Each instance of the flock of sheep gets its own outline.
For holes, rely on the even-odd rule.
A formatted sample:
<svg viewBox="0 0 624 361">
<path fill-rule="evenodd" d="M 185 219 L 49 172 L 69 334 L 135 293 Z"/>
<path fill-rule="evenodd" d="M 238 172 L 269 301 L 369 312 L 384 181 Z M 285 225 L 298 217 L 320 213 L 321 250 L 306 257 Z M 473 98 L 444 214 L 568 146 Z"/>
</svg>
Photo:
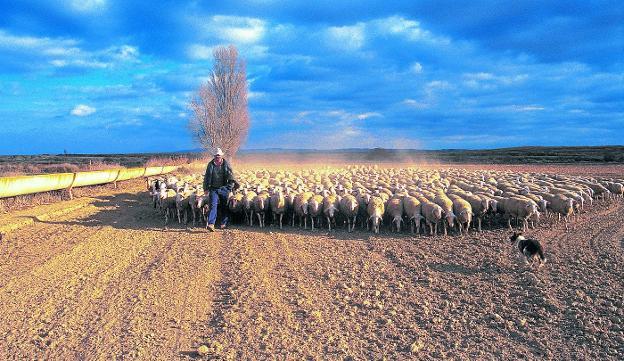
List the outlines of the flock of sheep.
<svg viewBox="0 0 624 361">
<path fill-rule="evenodd" d="M 535 173 L 515 173 L 507 171 L 467 171 L 462 169 L 428 170 L 413 168 L 380 168 L 376 166 L 349 166 L 342 168 L 327 168 L 296 171 L 245 170 L 236 177 L 242 187 L 230 194 L 227 204 L 232 217 L 252 226 L 256 220 L 260 227 L 264 227 L 267 217 L 281 229 L 285 221 L 295 227 L 296 220 L 302 228 L 326 227 L 330 229 L 345 225 L 350 233 L 358 225 L 379 234 L 381 225 L 388 225 L 393 232 L 408 229 L 413 233 L 427 232 L 432 235 L 443 232 L 446 236 L 450 229 L 459 234 L 467 233 L 472 225 L 481 232 L 483 220 L 504 219 L 511 230 L 513 219 L 524 230 L 540 222 L 540 217 L 556 217 L 558 221 L 564 220 L 567 229 L 569 219 L 597 199 L 624 198 L 624 179 L 583 177 Z M 173 176 L 147 180 L 154 207 L 165 217 L 165 226 L 173 216 L 181 223 L 205 221 L 209 202 L 201 187 L 202 175 L 190 175 L 179 179 Z"/>
</svg>

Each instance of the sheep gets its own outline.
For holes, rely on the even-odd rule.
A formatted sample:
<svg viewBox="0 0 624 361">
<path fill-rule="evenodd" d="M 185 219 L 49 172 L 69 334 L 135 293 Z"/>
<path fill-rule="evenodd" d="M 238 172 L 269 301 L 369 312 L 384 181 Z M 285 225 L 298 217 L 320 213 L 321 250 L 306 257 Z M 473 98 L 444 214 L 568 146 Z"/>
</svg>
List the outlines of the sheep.
<svg viewBox="0 0 624 361">
<path fill-rule="evenodd" d="M 304 229 L 307 229 L 308 204 L 308 202 L 314 194 L 311 192 L 301 192 L 295 197 L 294 202 L 294 210 L 296 215 L 299 216 L 299 226 L 301 227 L 303 222 Z M 294 217 L 293 220 L 294 222 Z"/>
<path fill-rule="evenodd" d="M 482 220 L 488 211 L 490 207 L 490 203 L 488 198 L 473 194 L 466 194 L 461 196 L 464 199 L 469 203 L 472 209 L 473 216 L 477 217 L 477 228 L 478 232 L 482 232 Z"/>
<path fill-rule="evenodd" d="M 253 226 L 253 221 L 254 211 L 253 204 L 254 200 L 257 195 L 257 193 L 249 190 L 244 195 L 242 200 L 243 206 L 243 210 L 245 215 L 245 219 L 248 224 L 248 225 Z"/>
<path fill-rule="evenodd" d="M 339 204 L 340 206 L 340 211 L 346 219 L 347 226 L 348 232 L 352 232 L 354 230 L 359 210 L 359 204 L 355 196 L 349 194 L 345 194 L 340 200 Z"/>
<path fill-rule="evenodd" d="M 159 196 L 161 188 L 166 188 L 166 185 L 165 185 L 163 180 L 159 179 L 153 179 L 149 184 L 150 195 L 152 196 L 153 206 L 156 209 L 158 205 Z"/>
<path fill-rule="evenodd" d="M 372 225 L 372 231 L 377 234 L 379 233 L 380 227 L 385 209 L 384 202 L 383 198 L 378 196 L 372 197 L 367 205 L 367 211 L 368 215 L 367 228 L 368 230 L 368 221 L 370 221 Z"/>
<path fill-rule="evenodd" d="M 273 217 L 274 223 L 276 218 L 279 218 L 279 228 L 282 229 L 282 223 L 284 214 L 286 210 L 286 199 L 281 188 L 277 187 L 273 193 L 270 198 L 270 207 Z"/>
<path fill-rule="evenodd" d="M 242 193 L 231 193 L 229 198 L 228 199 L 227 203 L 229 211 L 232 216 L 233 217 L 243 212 L 243 199 L 244 197 Z"/>
<path fill-rule="evenodd" d="M 314 230 L 315 219 L 320 220 L 321 215 L 323 211 L 323 201 L 324 197 L 319 194 L 314 194 L 308 201 L 308 214 L 310 218 L 311 222 L 311 230 Z M 318 226 L 320 227 L 320 223 Z"/>
<path fill-rule="evenodd" d="M 565 197 L 564 195 L 558 194 L 550 196 L 548 200 L 550 208 L 552 212 L 558 215 L 558 220 L 560 221 L 562 216 L 564 217 L 565 225 L 566 230 L 568 230 L 568 224 L 569 216 L 573 214 L 574 206 L 573 199 Z"/>
<path fill-rule="evenodd" d="M 390 216 L 391 220 L 391 231 L 393 227 L 394 224 L 398 233 L 401 229 L 401 222 L 403 222 L 403 217 L 402 219 L 404 208 L 403 203 L 403 199 L 399 196 L 392 196 L 386 203 L 386 213 Z"/>
<path fill-rule="evenodd" d="M 446 223 L 443 220 L 443 227 L 445 237 L 447 234 L 447 224 L 450 229 L 454 228 L 456 216 L 453 212 L 453 203 L 451 199 L 443 192 L 439 191 L 433 200 L 433 202 L 439 205 L 442 209 L 444 213 L 444 219 Z"/>
<path fill-rule="evenodd" d="M 609 182 L 607 188 L 612 194 L 612 195 L 620 197 L 620 198 L 624 198 L 624 184 L 616 182 Z"/>
<path fill-rule="evenodd" d="M 422 206 L 420 201 L 416 197 L 410 196 L 405 196 L 403 199 L 403 204 L 405 213 L 407 218 L 410 225 L 410 229 L 411 233 L 420 234 L 420 227 L 421 219 L 423 219 L 422 212 Z"/>
<path fill-rule="evenodd" d="M 537 204 L 531 200 L 514 197 L 505 199 L 505 210 L 508 215 L 508 226 L 510 230 L 512 229 L 511 224 L 511 218 L 514 217 L 523 222 L 523 231 L 526 232 L 528 228 L 528 218 L 532 217 L 534 213 L 538 212 L 537 208 Z"/>
<path fill-rule="evenodd" d="M 368 223 L 367 206 L 370 201 L 371 197 L 371 195 L 370 194 L 363 191 L 356 193 L 356 199 L 358 203 L 358 207 L 359 211 L 358 216 L 362 221 L 362 225 L 361 223 L 362 228 L 367 227 L 368 227 Z"/>
<path fill-rule="evenodd" d="M 291 189 L 287 187 L 285 193 L 285 203 L 286 207 L 285 214 L 289 215 L 293 218 L 291 218 L 292 222 L 291 222 L 293 227 L 294 227 L 295 217 L 294 206 L 294 202 L 296 195 L 296 193 L 291 190 Z"/>
<path fill-rule="evenodd" d="M 453 211 L 456 216 L 460 235 L 462 235 L 463 231 L 463 225 L 466 224 L 466 235 L 468 232 L 472 219 L 473 214 L 471 204 L 467 201 L 459 196 L 455 195 L 449 195 L 449 197 L 453 203 Z"/>
<path fill-rule="evenodd" d="M 189 186 L 185 184 L 182 188 L 179 188 L 175 197 L 177 218 L 178 218 L 178 223 L 182 224 L 182 215 L 184 215 L 184 223 L 187 224 L 188 222 L 188 211 L 190 208 L 190 195 L 194 192 L 187 187 Z"/>
<path fill-rule="evenodd" d="M 280 188 L 284 198 L 284 211 L 289 223 L 299 215 L 306 228 L 309 212 L 302 217 L 303 207 L 294 205 L 297 195 L 311 191 L 322 197 L 325 204 L 321 209 L 322 218 L 326 220 L 331 209 L 336 217 L 345 217 L 348 231 L 353 231 L 353 220 L 360 218 L 362 227 L 370 222 L 367 210 L 371 197 L 375 196 L 386 202 L 383 209 L 392 222 L 392 230 L 401 228 L 401 221 L 390 213 L 394 203 L 402 198 L 403 210 L 412 230 L 420 231 L 420 220 L 424 219 L 433 228 L 425 232 L 437 233 L 437 225 L 426 219 L 423 207 L 424 202 L 437 204 L 443 211 L 443 225 L 448 235 L 448 227 L 454 227 L 456 219 L 462 226 L 459 234 L 464 234 L 465 220 L 460 220 L 452 198 L 458 197 L 469 203 L 476 221 L 474 229 L 481 229 L 483 217 L 492 221 L 491 213 L 503 213 L 510 225 L 511 217 L 522 218 L 524 227 L 531 226 L 544 214 L 552 214 L 553 207 L 542 193 L 559 194 L 573 200 L 573 213 L 590 204 L 595 196 L 613 199 L 613 195 L 623 196 L 614 187 L 621 187 L 622 179 L 581 177 L 539 174 L 516 174 L 506 171 L 469 171 L 454 169 L 432 171 L 415 169 L 377 168 L 370 166 L 359 166 L 340 169 L 329 167 L 322 169 L 294 171 L 266 170 L 242 171 L 237 177 L 241 187 L 238 199 L 228 200 L 228 206 L 240 207 L 244 210 L 247 223 L 254 224 L 253 199 L 264 189 L 270 189 L 269 208 L 271 199 Z M 205 219 L 205 206 L 197 204 L 203 200 L 201 187 L 193 186 L 190 194 L 184 188 L 201 181 L 201 176 L 186 176 L 177 178 L 153 178 L 147 180 L 153 205 L 165 212 L 167 206 L 164 201 L 168 190 L 188 197 L 189 207 L 181 203 L 179 222 L 183 211 L 189 208 L 195 225 L 198 211 Z M 517 216 L 510 198 L 525 202 L 532 201 L 539 209 L 525 218 Z M 351 209 L 345 207 L 340 199 L 345 199 L 346 205 L 355 198 L 356 207 L 351 203 Z M 414 209 L 407 215 L 409 206 L 420 207 L 420 218 Z M 335 221 L 330 214 L 328 225 L 329 229 L 334 229 Z M 275 214 L 274 225 L 278 223 L 279 210 L 270 213 Z M 309 210 L 309 196 L 305 203 Z M 356 211 L 356 215 L 348 214 L 351 210 Z M 161 197 L 161 187 L 165 191 Z M 339 200 L 335 204 L 331 199 Z M 313 219 L 315 227 L 318 221 Z M 334 203 L 333 207 L 326 204 Z"/>
<path fill-rule="evenodd" d="M 253 202 L 253 210 L 258 218 L 260 228 L 263 228 L 265 225 L 265 217 L 266 213 L 269 209 L 269 196 L 268 192 L 262 191 L 254 197 Z"/>
<path fill-rule="evenodd" d="M 193 214 L 193 223 L 194 227 L 198 215 L 201 220 L 206 221 L 209 205 L 209 194 L 204 194 L 195 196 L 195 201 L 193 205 L 194 211 L 192 208 Z"/>
<path fill-rule="evenodd" d="M 197 214 L 200 208 L 198 208 L 198 199 L 204 195 L 200 194 L 198 190 L 193 190 L 188 197 L 188 206 L 187 211 L 191 213 L 193 228 L 196 224 Z M 185 216 L 186 218 L 186 214 L 185 212 Z M 185 223 L 187 223 L 186 220 Z"/>
<path fill-rule="evenodd" d="M 329 231 L 331 231 L 331 226 L 333 222 L 335 226 L 335 220 L 336 212 L 338 212 L 340 207 L 339 199 L 340 199 L 337 195 L 333 194 L 329 194 L 323 198 L 323 213 L 327 221 Z"/>
<path fill-rule="evenodd" d="M 431 202 L 427 200 L 420 199 L 421 203 L 422 211 L 425 221 L 425 225 L 429 225 L 430 229 L 430 235 L 437 234 L 438 227 L 438 223 L 442 220 L 443 214 L 443 210 L 440 206 L 435 203 Z"/>
<path fill-rule="evenodd" d="M 177 209 L 176 197 L 176 193 L 172 190 L 162 188 L 159 198 L 160 200 L 160 209 L 164 212 L 165 220 L 165 228 L 168 223 L 170 218 L 174 215 Z"/>
</svg>

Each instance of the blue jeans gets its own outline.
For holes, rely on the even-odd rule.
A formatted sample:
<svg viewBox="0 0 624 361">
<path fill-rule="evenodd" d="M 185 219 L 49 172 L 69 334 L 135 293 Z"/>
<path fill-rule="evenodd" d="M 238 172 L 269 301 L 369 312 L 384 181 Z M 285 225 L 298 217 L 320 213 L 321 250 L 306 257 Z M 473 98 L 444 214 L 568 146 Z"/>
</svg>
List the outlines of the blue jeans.
<svg viewBox="0 0 624 361">
<path fill-rule="evenodd" d="M 207 223 L 214 225 L 216 221 L 217 217 L 217 209 L 221 206 L 223 213 L 223 218 L 221 224 L 226 225 L 229 218 L 229 211 L 227 207 L 227 203 L 228 197 L 230 190 L 225 186 L 215 189 L 209 189 L 209 210 L 208 219 Z"/>
</svg>

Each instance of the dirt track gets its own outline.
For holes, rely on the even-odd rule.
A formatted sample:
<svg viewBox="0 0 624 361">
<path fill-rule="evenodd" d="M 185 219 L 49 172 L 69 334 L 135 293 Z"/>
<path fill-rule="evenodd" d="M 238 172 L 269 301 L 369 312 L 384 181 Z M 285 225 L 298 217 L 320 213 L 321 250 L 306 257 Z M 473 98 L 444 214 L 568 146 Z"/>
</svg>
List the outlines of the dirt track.
<svg viewBox="0 0 624 361">
<path fill-rule="evenodd" d="M 447 357 L 454 359 L 624 359 L 624 201 L 599 203 L 582 216 L 575 229 L 566 232 L 561 224 L 530 233 L 544 241 L 548 263 L 537 272 L 528 271 L 505 242 L 507 230 L 489 231 L 464 237 L 412 237 L 404 235 L 335 232 L 239 228 L 215 233 L 179 227 L 164 230 L 141 187 L 97 198 L 89 205 L 52 221 L 39 222 L 6 235 L 0 243 L 0 359 L 200 359 L 194 350 L 206 343 L 212 352 L 203 358 L 250 359 L 428 359 Z"/>
</svg>

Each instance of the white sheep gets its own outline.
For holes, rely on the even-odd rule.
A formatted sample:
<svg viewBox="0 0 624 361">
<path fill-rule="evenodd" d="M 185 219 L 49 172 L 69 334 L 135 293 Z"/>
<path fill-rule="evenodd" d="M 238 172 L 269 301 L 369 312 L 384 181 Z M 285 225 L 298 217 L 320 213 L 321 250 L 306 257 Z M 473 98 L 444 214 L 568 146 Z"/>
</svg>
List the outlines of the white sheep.
<svg viewBox="0 0 624 361">
<path fill-rule="evenodd" d="M 382 197 L 377 196 L 373 196 L 367 205 L 368 221 L 371 223 L 372 231 L 377 234 L 380 230 L 380 226 L 382 222 L 382 218 L 385 210 L 384 201 Z M 367 227 L 368 229 L 368 222 Z"/>
<path fill-rule="evenodd" d="M 424 217 L 422 215 L 422 208 L 421 203 L 416 197 L 410 196 L 405 196 L 403 199 L 403 204 L 405 213 L 407 218 L 410 225 L 410 229 L 411 233 L 420 233 L 420 225 L 421 221 Z"/>
<path fill-rule="evenodd" d="M 286 199 L 284 195 L 281 187 L 277 187 L 274 191 L 270 198 L 270 208 L 273 215 L 274 221 L 275 223 L 275 219 L 278 218 L 279 228 L 282 229 L 282 223 L 284 214 L 286 211 Z"/>
<path fill-rule="evenodd" d="M 401 229 L 401 224 L 403 221 L 403 214 L 404 210 L 403 201 L 402 197 L 398 196 L 392 196 L 386 203 L 386 212 L 389 216 L 391 220 L 391 230 L 395 225 L 398 233 Z"/>
<path fill-rule="evenodd" d="M 349 194 L 345 194 L 340 201 L 340 211 L 346 219 L 347 226 L 348 232 L 352 232 L 354 230 L 359 210 L 359 204 L 355 196 Z"/>
</svg>

